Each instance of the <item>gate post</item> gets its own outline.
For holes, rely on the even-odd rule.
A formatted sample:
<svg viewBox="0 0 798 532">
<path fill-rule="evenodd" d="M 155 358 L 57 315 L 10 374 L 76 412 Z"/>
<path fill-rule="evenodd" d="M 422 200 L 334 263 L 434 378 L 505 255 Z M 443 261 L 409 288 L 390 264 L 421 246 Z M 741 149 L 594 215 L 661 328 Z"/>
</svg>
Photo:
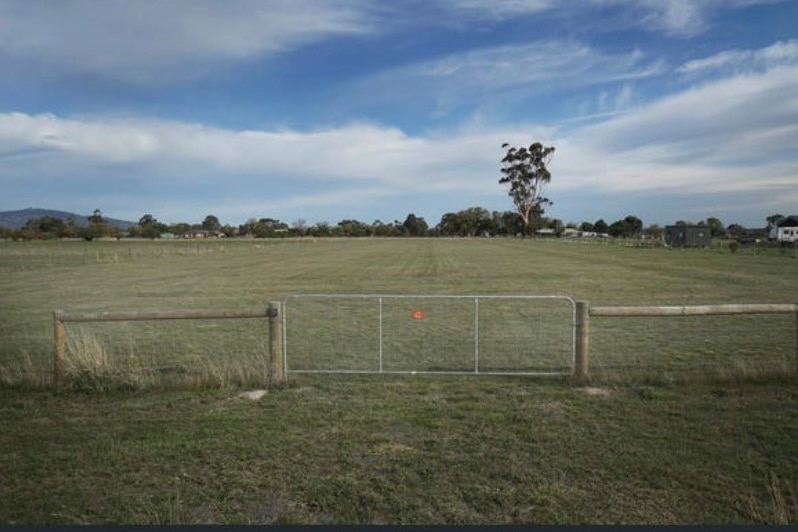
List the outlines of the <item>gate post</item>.
<svg viewBox="0 0 798 532">
<path fill-rule="evenodd" d="M 280 302 L 270 302 L 266 313 L 269 323 L 269 373 L 268 377 L 269 383 L 269 387 L 279 386 L 285 384 L 285 375 L 282 352 L 282 324 L 280 312 Z"/>
<path fill-rule="evenodd" d="M 575 309 L 575 353 L 572 377 L 579 380 L 587 379 L 589 368 L 589 310 L 590 306 L 588 301 L 577 301 Z"/>
</svg>

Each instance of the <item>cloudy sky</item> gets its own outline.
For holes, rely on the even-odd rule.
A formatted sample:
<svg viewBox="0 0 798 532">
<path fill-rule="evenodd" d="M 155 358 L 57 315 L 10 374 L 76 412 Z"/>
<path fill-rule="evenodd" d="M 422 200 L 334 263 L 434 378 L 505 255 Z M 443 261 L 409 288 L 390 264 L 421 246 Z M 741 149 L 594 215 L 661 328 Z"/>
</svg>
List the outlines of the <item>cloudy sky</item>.
<svg viewBox="0 0 798 532">
<path fill-rule="evenodd" d="M 615 220 L 634 213 L 648 224 L 719 217 L 723 222 L 759 226 L 772 213 L 798 214 L 798 0 L 168 0 L 2 0 L 0 14 L 0 211 L 40 206 L 87 214 L 98 208 L 109 217 L 137 220 L 146 212 L 165 222 L 198 222 L 211 213 L 224 223 L 239 224 L 252 217 L 336 223 L 343 219 L 402 221 L 410 211 L 435 225 L 443 214 L 477 205 L 493 210 L 512 210 L 512 202 L 498 181 L 503 142 L 524 146 L 536 141 L 557 147 L 547 196 L 555 202 L 546 214 L 567 221 Z"/>
</svg>

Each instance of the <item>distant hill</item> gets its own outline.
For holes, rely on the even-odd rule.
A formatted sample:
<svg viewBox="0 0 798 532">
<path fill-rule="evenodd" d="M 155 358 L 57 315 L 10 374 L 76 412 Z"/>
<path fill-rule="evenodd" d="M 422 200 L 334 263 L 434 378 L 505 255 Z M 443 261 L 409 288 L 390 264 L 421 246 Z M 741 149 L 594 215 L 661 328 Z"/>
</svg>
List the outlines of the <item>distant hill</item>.
<svg viewBox="0 0 798 532">
<path fill-rule="evenodd" d="M 70 218 L 74 218 L 78 226 L 86 226 L 89 224 L 88 215 L 83 215 L 62 211 L 47 209 L 31 208 L 21 210 L 0 212 L 0 225 L 12 229 L 19 229 L 23 227 L 28 220 L 47 216 L 63 220 L 65 222 Z M 118 219 L 104 217 L 105 222 L 122 230 L 128 229 L 130 226 L 137 225 L 137 223 Z"/>
</svg>

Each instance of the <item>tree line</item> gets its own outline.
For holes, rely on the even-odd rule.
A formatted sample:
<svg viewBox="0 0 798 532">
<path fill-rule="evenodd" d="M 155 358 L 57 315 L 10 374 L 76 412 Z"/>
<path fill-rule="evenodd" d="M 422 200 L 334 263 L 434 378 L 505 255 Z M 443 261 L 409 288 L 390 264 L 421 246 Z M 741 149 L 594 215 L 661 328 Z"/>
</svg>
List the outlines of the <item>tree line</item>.
<svg viewBox="0 0 798 532">
<path fill-rule="evenodd" d="M 335 225 L 323 221 L 309 226 L 303 219 L 290 224 L 271 218 L 250 219 L 238 226 L 222 224 L 215 215 L 209 214 L 198 224 L 180 223 L 168 225 L 160 222 L 151 214 L 143 214 L 137 223 L 123 230 L 105 221 L 99 208 L 88 219 L 88 225 L 80 227 L 73 218 L 66 221 L 51 217 L 29 220 L 24 227 L 16 231 L 0 228 L 0 237 L 19 239 L 80 238 L 88 240 L 104 237 L 162 238 L 167 236 L 180 238 L 233 237 L 276 238 L 290 236 L 337 237 L 422 237 L 525 236 L 541 234 L 559 236 L 576 233 L 581 235 L 635 238 L 646 236 L 657 239 L 663 238 L 664 230 L 655 224 L 644 229 L 643 221 L 633 214 L 607 224 L 602 218 L 594 222 L 566 223 L 545 216 L 545 208 L 554 203 L 544 195 L 544 187 L 550 183 L 552 175 L 548 167 L 555 152 L 555 147 L 547 147 L 535 141 L 527 147 L 516 148 L 505 142 L 500 148 L 507 150 L 501 160 L 499 184 L 508 186 L 508 194 L 515 207 L 515 211 L 490 211 L 479 206 L 444 214 L 439 223 L 431 228 L 424 218 L 411 213 L 402 221 L 367 223 L 353 219 L 343 219 Z M 730 234 L 735 237 L 748 231 L 735 223 L 725 229 L 719 219 L 711 217 L 697 225 L 706 225 L 714 237 Z M 767 218 L 769 226 L 779 214 Z M 691 223 L 680 220 L 677 225 Z"/>
<path fill-rule="evenodd" d="M 647 237 L 657 239 L 663 238 L 664 229 L 655 224 L 646 227 L 639 217 L 630 215 L 610 223 L 602 219 L 591 222 L 574 223 L 544 216 L 530 218 L 528 222 L 516 211 L 492 211 L 482 207 L 470 207 L 459 211 L 445 213 L 437 224 L 431 226 L 424 218 L 411 213 L 402 221 L 385 222 L 378 220 L 369 223 L 353 219 L 344 219 L 334 224 L 325 221 L 309 224 L 302 219 L 287 223 L 275 218 L 252 218 L 239 225 L 223 224 L 214 214 L 209 214 L 199 223 L 184 222 L 168 224 L 160 222 L 151 214 L 142 215 L 137 224 L 123 229 L 107 222 L 99 209 L 88 217 L 88 224 L 81 225 L 74 218 L 66 220 L 48 216 L 31 219 L 20 229 L 0 228 L 0 238 L 10 238 L 19 240 L 56 239 L 142 238 L 147 239 L 174 238 L 242 237 L 255 238 L 314 237 L 517 237 L 533 235 L 564 236 L 577 232 L 583 235 L 600 237 L 635 238 Z M 675 225 L 697 225 L 709 227 L 713 237 L 722 237 L 728 233 L 732 236 L 747 229 L 735 224 L 725 227 L 718 218 L 711 217 L 696 223 L 680 220 Z"/>
</svg>

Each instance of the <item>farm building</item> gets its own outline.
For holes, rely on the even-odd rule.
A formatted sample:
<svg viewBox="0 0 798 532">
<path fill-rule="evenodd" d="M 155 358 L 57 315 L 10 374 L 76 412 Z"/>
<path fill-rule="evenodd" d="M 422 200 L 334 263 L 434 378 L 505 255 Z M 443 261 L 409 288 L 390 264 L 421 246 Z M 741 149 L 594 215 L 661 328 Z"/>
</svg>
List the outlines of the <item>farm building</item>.
<svg viewBox="0 0 798 532">
<path fill-rule="evenodd" d="M 665 236 L 666 244 L 675 247 L 698 247 L 711 245 L 711 232 L 709 227 L 703 226 L 681 225 L 673 225 L 665 227 Z"/>
<path fill-rule="evenodd" d="M 775 240 L 781 242 L 798 242 L 798 215 L 793 215 L 785 218 L 771 228 L 768 237 L 771 240 Z"/>
</svg>

